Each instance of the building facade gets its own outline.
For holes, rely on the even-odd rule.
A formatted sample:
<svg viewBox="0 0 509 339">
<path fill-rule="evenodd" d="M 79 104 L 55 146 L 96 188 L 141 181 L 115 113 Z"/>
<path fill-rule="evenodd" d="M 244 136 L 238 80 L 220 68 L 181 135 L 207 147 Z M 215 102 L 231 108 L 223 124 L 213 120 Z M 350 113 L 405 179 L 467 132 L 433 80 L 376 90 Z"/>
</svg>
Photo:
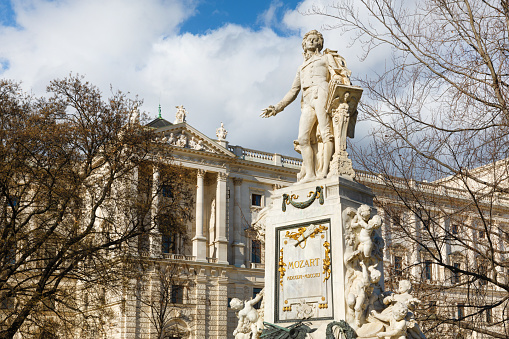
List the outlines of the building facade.
<svg viewBox="0 0 509 339">
<path fill-rule="evenodd" d="M 302 164 L 300 159 L 231 145 L 226 140 L 227 133 L 222 123 L 215 138 L 210 138 L 188 124 L 182 116 L 181 108 L 174 124 L 159 117 L 147 126 L 157 129 L 157 141 L 171 148 L 172 159 L 160 158 L 161 165 L 172 162 L 193 173 L 196 179 L 194 220 L 188 225 L 187 240 L 177 237 L 170 239 L 156 233 L 150 235 L 148 250 L 140 254 L 145 261 L 153 264 L 153 275 L 143 282 L 131 281 L 132 288 L 110 303 L 114 315 L 107 331 L 107 338 L 157 338 L 154 322 L 150 318 L 155 312 L 143 299 L 160 290 L 154 287 L 159 283 L 156 272 L 162 267 L 179 266 L 181 270 L 170 284 L 171 305 L 164 319 L 164 338 L 232 338 L 237 322 L 236 314 L 228 307 L 230 298 L 251 299 L 264 287 L 264 244 L 253 232 L 252 224 L 262 216 L 264 208 L 270 205 L 271 190 L 293 184 Z M 372 188 L 384 223 L 381 233 L 385 241 L 384 261 L 386 279 L 397 281 L 406 278 L 421 282 L 420 290 L 433 290 L 433 286 L 448 286 L 447 290 L 436 288 L 433 297 L 423 301 L 423 308 L 428 308 L 430 314 L 435 314 L 442 304 L 448 307 L 440 310 L 452 318 L 461 317 L 470 312 L 466 306 L 469 302 L 468 284 L 462 284 L 461 268 L 478 264 L 474 251 L 465 251 L 465 247 L 472 246 L 479 250 L 488 234 L 483 234 L 478 221 L 468 210 L 458 213 L 454 212 L 463 208 L 466 200 L 464 190 L 457 187 L 441 188 L 435 184 L 398 182 L 403 192 L 413 185 L 420 188 L 422 194 L 429 194 L 426 205 L 413 210 L 393 189 L 398 180 L 385 178 L 357 170 L 356 180 Z M 434 252 L 424 246 L 427 240 L 424 231 L 432 228 L 434 234 L 443 234 L 443 243 L 437 248 L 447 265 L 459 268 L 455 271 L 435 263 Z M 501 198 L 496 202 L 494 219 L 503 240 L 507 227 L 509 201 Z M 507 314 L 504 303 L 476 317 L 487 323 L 500 323 Z M 480 338 L 484 335 L 470 332 L 448 333 L 447 327 L 443 332 L 453 338 L 459 336 Z M 499 240 L 497 246 L 499 260 L 504 262 L 507 242 Z M 419 245 L 395 229 L 405 229 L 424 241 Z M 494 300 L 503 299 L 504 291 L 496 288 L 489 293 Z M 465 237 L 468 246 L 449 237 L 454 234 Z M 152 183 L 157 186 L 159 173 L 154 165 Z M 502 279 L 507 279 L 508 268 L 497 268 Z M 433 219 L 429 218 L 430 213 L 436 214 Z"/>
</svg>

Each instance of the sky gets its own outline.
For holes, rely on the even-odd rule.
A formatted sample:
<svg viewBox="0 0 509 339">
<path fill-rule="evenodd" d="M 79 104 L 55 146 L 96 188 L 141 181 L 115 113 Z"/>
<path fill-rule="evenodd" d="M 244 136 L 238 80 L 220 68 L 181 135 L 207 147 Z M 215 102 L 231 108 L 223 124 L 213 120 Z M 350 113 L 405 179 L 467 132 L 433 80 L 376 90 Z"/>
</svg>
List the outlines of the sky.
<svg viewBox="0 0 509 339">
<path fill-rule="evenodd" d="M 144 99 L 142 110 L 155 118 L 160 104 L 163 118 L 173 123 L 177 105 L 183 105 L 188 113 L 186 122 L 213 139 L 216 129 L 223 123 L 228 132 L 227 140 L 233 145 L 298 157 L 293 148 L 293 141 L 297 136 L 300 104 L 298 99 L 277 116 L 267 119 L 258 117 L 264 107 L 278 103 L 290 88 L 302 58 L 301 37 L 311 29 L 321 30 L 325 39 L 325 47 L 338 51 L 346 60 L 354 75 L 360 77 L 371 72 L 385 62 L 379 57 L 360 61 L 361 47 L 358 43 L 349 48 L 349 38 L 337 30 L 322 30 L 323 25 L 335 21 L 322 16 L 302 15 L 313 6 L 326 7 L 330 0 L 274 1 L 254 0 L 0 0 L 0 77 L 21 82 L 23 89 L 41 96 L 52 79 L 65 77 L 71 73 L 82 75 L 108 95 L 111 87 Z M 359 122 L 356 131 L 356 142 L 363 139 L 370 127 Z"/>
</svg>

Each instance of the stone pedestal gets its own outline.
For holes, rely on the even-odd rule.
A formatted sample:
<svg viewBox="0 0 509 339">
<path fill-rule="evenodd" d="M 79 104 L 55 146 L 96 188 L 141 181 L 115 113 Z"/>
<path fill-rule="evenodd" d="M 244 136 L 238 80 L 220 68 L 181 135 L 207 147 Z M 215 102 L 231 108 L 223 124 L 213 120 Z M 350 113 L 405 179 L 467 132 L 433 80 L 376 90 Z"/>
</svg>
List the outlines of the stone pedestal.
<svg viewBox="0 0 509 339">
<path fill-rule="evenodd" d="M 345 320 L 346 314 L 345 293 L 344 238 L 343 211 L 349 207 L 356 209 L 362 204 L 373 205 L 373 194 L 369 188 L 350 180 L 337 176 L 303 184 L 299 184 L 273 191 L 271 198 L 273 204 L 266 218 L 265 297 L 264 321 L 286 327 L 292 323 L 304 320 L 311 323 L 310 327 L 319 328 L 333 321 Z"/>
</svg>

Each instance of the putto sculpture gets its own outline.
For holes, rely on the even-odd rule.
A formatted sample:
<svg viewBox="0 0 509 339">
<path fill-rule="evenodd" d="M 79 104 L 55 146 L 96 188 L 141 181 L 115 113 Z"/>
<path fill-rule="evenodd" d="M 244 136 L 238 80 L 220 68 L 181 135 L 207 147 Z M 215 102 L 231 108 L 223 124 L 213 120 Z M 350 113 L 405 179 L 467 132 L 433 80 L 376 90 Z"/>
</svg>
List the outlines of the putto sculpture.
<svg viewBox="0 0 509 339">
<path fill-rule="evenodd" d="M 298 178 L 299 182 L 303 183 L 327 177 L 329 175 L 339 175 L 353 179 L 354 173 L 351 163 L 346 152 L 346 136 L 353 138 L 357 115 L 356 107 L 362 91 L 360 87 L 352 86 L 350 80 L 351 71 L 347 69 L 345 60 L 335 51 L 327 49 L 321 54 L 324 41 L 321 33 L 313 29 L 305 35 L 302 42 L 304 62 L 299 68 L 290 90 L 280 102 L 263 110 L 261 116 L 265 118 L 275 116 L 296 99 L 300 91 L 302 92 L 301 107 L 301 115 L 299 125 L 298 138 L 294 143 L 296 151 L 302 154 L 303 166 Z"/>
<path fill-rule="evenodd" d="M 230 302 L 230 307 L 237 312 L 238 322 L 237 326 L 233 333 L 236 339 L 258 339 L 263 327 L 263 306 L 258 310 L 253 307 L 263 299 L 263 289 L 253 299 L 244 301 L 244 302 L 237 298 L 233 298 Z"/>
</svg>

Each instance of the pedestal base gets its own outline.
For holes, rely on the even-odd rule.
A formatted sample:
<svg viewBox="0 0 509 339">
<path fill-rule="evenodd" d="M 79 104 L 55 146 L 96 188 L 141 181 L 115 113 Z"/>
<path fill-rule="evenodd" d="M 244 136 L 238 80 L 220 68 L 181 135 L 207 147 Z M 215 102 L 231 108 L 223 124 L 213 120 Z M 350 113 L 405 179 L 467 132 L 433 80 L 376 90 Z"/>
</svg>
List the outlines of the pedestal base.
<svg viewBox="0 0 509 339">
<path fill-rule="evenodd" d="M 356 209 L 364 203 L 372 207 L 373 195 L 370 189 L 365 186 L 339 176 L 334 176 L 329 178 L 303 184 L 298 184 L 274 191 L 271 198 L 272 206 L 267 215 L 266 223 L 265 304 L 264 321 L 282 326 L 304 320 L 314 329 L 334 321 L 345 320 L 346 312 L 345 292 L 344 241 L 344 228 L 342 214 L 347 207 Z"/>
</svg>

